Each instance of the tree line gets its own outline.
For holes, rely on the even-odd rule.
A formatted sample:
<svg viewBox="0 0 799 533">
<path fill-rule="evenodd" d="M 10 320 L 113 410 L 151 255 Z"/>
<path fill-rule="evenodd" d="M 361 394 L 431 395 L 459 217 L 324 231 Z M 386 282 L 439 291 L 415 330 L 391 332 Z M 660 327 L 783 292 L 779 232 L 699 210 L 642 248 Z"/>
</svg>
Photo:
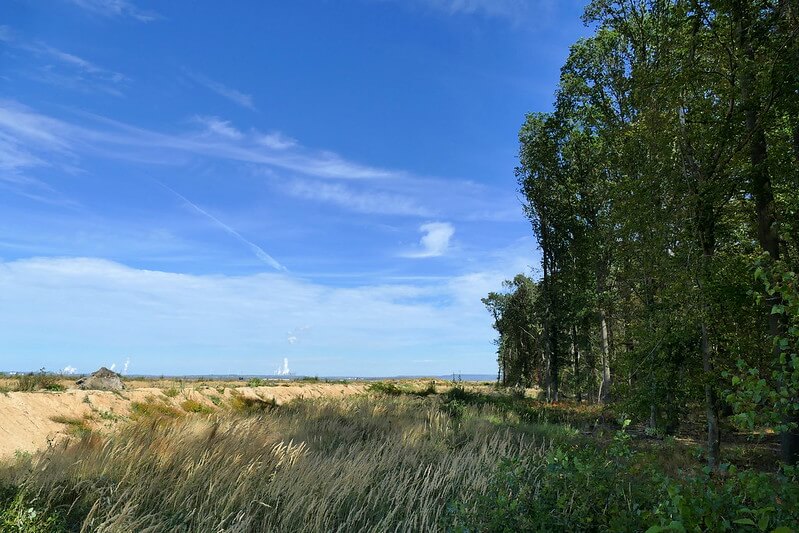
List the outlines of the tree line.
<svg viewBox="0 0 799 533">
<path fill-rule="evenodd" d="M 585 9 L 584 20 L 595 31 L 573 45 L 562 70 L 552 112 L 528 114 L 520 132 L 518 182 L 542 257 L 534 277 L 521 274 L 482 300 L 495 318 L 500 383 L 509 386 L 540 385 L 548 402 L 568 397 L 578 401 L 617 402 L 661 432 L 675 432 L 689 410 L 701 405 L 707 421 L 707 461 L 712 468 L 718 466 L 722 429 L 728 421 L 751 428 L 768 426 L 780 432 L 783 460 L 795 464 L 799 455 L 799 232 L 799 0 L 594 0 Z"/>
</svg>

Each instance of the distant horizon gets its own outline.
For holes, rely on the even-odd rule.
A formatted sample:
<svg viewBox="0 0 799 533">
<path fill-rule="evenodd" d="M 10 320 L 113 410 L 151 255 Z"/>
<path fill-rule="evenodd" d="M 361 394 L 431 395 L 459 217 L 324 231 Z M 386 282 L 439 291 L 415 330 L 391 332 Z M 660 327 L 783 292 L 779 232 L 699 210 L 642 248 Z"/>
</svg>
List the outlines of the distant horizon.
<svg viewBox="0 0 799 533">
<path fill-rule="evenodd" d="M 283 380 L 289 381 L 309 378 L 351 380 L 363 379 L 368 380 L 391 379 L 444 379 L 454 381 L 481 381 L 496 380 L 496 373 L 458 373 L 442 374 L 396 375 L 332 375 L 310 374 L 305 375 L 297 374 L 284 375 L 274 374 L 139 374 L 133 373 L 129 374 L 118 373 L 123 377 L 129 379 L 177 378 L 192 379 L 216 379 L 229 378 Z M 45 369 L 46 373 L 57 375 L 67 378 L 87 376 L 100 369 L 99 368 L 89 372 L 79 372 L 68 374 L 61 371 L 50 371 Z M 0 374 L 8 376 L 36 373 L 42 369 L 35 370 L 0 370 Z"/>
</svg>

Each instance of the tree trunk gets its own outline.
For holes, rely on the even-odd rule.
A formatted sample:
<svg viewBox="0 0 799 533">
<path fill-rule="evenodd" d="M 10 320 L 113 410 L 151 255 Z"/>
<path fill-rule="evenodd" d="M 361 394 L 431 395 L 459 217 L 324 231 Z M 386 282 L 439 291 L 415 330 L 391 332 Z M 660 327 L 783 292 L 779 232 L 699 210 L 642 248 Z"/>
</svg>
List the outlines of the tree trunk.
<svg viewBox="0 0 799 533">
<path fill-rule="evenodd" d="M 602 403 L 608 403 L 610 400 L 611 376 L 609 346 L 609 339 L 607 318 L 604 308 L 600 308 L 600 338 L 601 360 L 602 369 L 601 370 L 601 379 L 599 401 Z"/>
<path fill-rule="evenodd" d="M 719 409 L 716 392 L 712 382 L 713 376 L 713 369 L 711 355 L 711 351 L 706 324 L 702 321 L 701 328 L 701 347 L 703 358 L 703 366 L 705 373 L 705 393 L 707 424 L 707 456 L 708 466 L 714 469 L 719 466 L 720 444 Z"/>
<path fill-rule="evenodd" d="M 749 155 L 751 168 L 749 174 L 750 189 L 755 201 L 758 239 L 762 250 L 767 253 L 772 261 L 780 260 L 780 246 L 775 203 L 767 160 L 768 147 L 762 120 L 759 98 L 755 93 L 755 82 L 753 68 L 756 59 L 748 30 L 749 21 L 743 12 L 736 11 L 738 40 L 744 56 L 741 80 L 741 100 L 744 109 L 747 129 L 750 135 Z M 789 464 L 796 464 L 799 457 L 799 429 L 785 431 L 780 435 L 782 460 Z M 778 294 L 766 299 L 769 321 L 769 335 L 771 339 L 783 336 L 786 328 L 784 315 L 769 313 L 772 306 L 780 303 L 781 299 Z M 774 362 L 779 362 L 781 351 L 779 344 L 775 343 L 773 349 Z M 795 127 L 793 131 L 795 150 L 797 141 L 797 131 Z"/>
<path fill-rule="evenodd" d="M 580 357 L 578 333 L 576 325 L 572 325 L 572 344 L 573 354 L 574 370 L 575 392 L 576 400 L 579 404 L 582 400 L 582 390 L 580 380 Z"/>
</svg>

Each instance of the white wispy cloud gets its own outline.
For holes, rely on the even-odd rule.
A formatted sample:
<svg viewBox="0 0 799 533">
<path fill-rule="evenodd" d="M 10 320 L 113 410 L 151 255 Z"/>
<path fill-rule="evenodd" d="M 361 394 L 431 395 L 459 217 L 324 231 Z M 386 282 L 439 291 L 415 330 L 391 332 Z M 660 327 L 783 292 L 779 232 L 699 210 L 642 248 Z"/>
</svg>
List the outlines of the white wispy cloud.
<svg viewBox="0 0 799 533">
<path fill-rule="evenodd" d="M 259 246 L 244 237 L 232 227 L 226 224 L 194 203 L 189 200 L 184 196 L 162 183 L 158 182 L 163 188 L 179 198 L 194 210 L 209 220 L 239 241 L 247 246 L 255 255 L 260 260 L 269 266 L 279 271 L 286 271 L 287 269 Z"/>
<path fill-rule="evenodd" d="M 74 205 L 74 203 L 48 184 L 32 175 L 39 169 L 56 165 L 56 160 L 71 157 L 66 142 L 47 129 L 55 124 L 43 117 L 18 116 L 13 108 L 5 108 L 0 104 L 0 186 L 4 189 L 33 200 L 56 205 Z M 35 154 L 43 145 L 53 157 L 42 157 Z"/>
<path fill-rule="evenodd" d="M 294 180 L 287 183 L 284 188 L 287 193 L 293 196 L 320 202 L 330 203 L 351 211 L 367 214 L 399 215 L 412 216 L 431 216 L 431 211 L 417 204 L 415 200 L 405 196 L 378 191 L 365 190 L 357 191 L 342 184 L 302 180 Z"/>
<path fill-rule="evenodd" d="M 392 1 L 406 5 L 410 4 L 452 15 L 481 15 L 491 17 L 500 17 L 515 20 L 527 14 L 532 7 L 539 9 L 546 8 L 551 0 L 430 0 L 377 0 L 381 1 Z"/>
<path fill-rule="evenodd" d="M 277 272 L 243 276 L 199 275 L 137 269 L 106 260 L 87 258 L 38 258 L 0 263 L 0 290 L 5 305 L 0 306 L 0 358 L 10 367 L 22 369 L 36 361 L 35 366 L 61 367 L 65 357 L 76 367 L 94 368 L 107 361 L 108 354 L 135 353 L 139 373 L 215 371 L 270 372 L 273 360 L 286 354 L 287 331 L 297 337 L 297 321 L 315 333 L 290 347 L 293 366 L 298 373 L 342 373 L 369 374 L 369 362 L 381 357 L 380 373 L 408 373 L 409 353 L 416 359 L 446 360 L 440 354 L 457 353 L 463 368 L 472 371 L 490 370 L 494 364 L 493 333 L 488 315 L 473 291 L 476 280 L 480 289 L 496 287 L 517 272 L 516 262 L 481 266 L 484 270 L 425 284 L 379 284 L 339 287 L 322 285 Z M 336 364 L 326 367 L 309 363 L 321 354 L 336 359 Z M 456 369 L 431 367 L 427 370 L 446 373 Z"/>
<path fill-rule="evenodd" d="M 213 116 L 196 116 L 194 120 L 205 127 L 205 133 L 215 136 L 219 136 L 235 140 L 239 140 L 244 137 L 243 133 L 238 130 L 229 122 Z"/>
<path fill-rule="evenodd" d="M 150 10 L 142 10 L 129 0 L 67 0 L 71 3 L 89 12 L 99 15 L 111 18 L 116 18 L 129 17 L 141 22 L 151 22 L 162 17 L 157 13 Z"/>
<path fill-rule="evenodd" d="M 201 85 L 236 104 L 247 109 L 256 110 L 252 96 L 244 93 L 200 74 L 184 68 L 184 73 L 195 82 Z"/>
<path fill-rule="evenodd" d="M 419 243 L 419 249 L 403 253 L 401 256 L 411 258 L 426 258 L 442 256 L 446 253 L 450 246 L 450 242 L 455 230 L 452 224 L 444 222 L 430 222 L 420 226 L 419 231 L 423 233 Z"/>
<path fill-rule="evenodd" d="M 257 142 L 264 135 L 256 131 L 242 133 L 231 123 L 217 117 L 198 122 L 204 127 L 199 131 L 188 131 L 182 134 L 167 134 L 135 127 L 127 124 L 97 116 L 85 115 L 96 126 L 78 125 L 43 115 L 13 102 L 0 101 L 0 127 L 15 129 L 25 126 L 30 137 L 48 138 L 49 143 L 37 143 L 43 148 L 57 144 L 80 146 L 82 152 L 107 157 L 149 163 L 161 162 L 171 165 L 182 154 L 264 165 L 320 178 L 351 179 L 388 179 L 405 177 L 404 173 L 352 162 L 333 152 L 308 149 L 299 145 L 290 150 L 275 150 Z M 215 128 L 216 136 L 206 135 Z"/>
<path fill-rule="evenodd" d="M 91 61 L 72 53 L 64 51 L 41 41 L 32 41 L 22 38 L 8 26 L 0 26 L 0 40 L 8 46 L 25 53 L 29 59 L 28 63 L 23 69 L 23 74 L 30 78 L 46 83 L 88 92 L 95 91 L 100 91 L 119 96 L 123 95 L 121 89 L 129 80 L 124 74 L 102 67 Z"/>
<path fill-rule="evenodd" d="M 296 147 L 299 145 L 298 141 L 279 132 L 272 132 L 258 137 L 256 142 L 270 148 L 277 150 L 285 150 Z"/>
<path fill-rule="evenodd" d="M 248 164 L 275 183 L 278 190 L 295 197 L 317 202 L 326 202 L 358 213 L 416 216 L 425 218 L 444 217 L 457 220 L 510 222 L 523 220 L 522 210 L 513 194 L 464 180 L 420 177 L 404 171 L 387 169 L 349 160 L 333 152 L 308 148 L 296 141 L 257 131 L 241 129 L 227 119 L 211 116 L 197 116 L 187 122 L 193 127 L 182 132 L 165 133 L 141 128 L 95 115 L 82 114 L 80 124 L 51 117 L 14 102 L 0 100 L 0 137 L 13 147 L 13 159 L 28 165 L 78 165 L 81 158 L 91 156 L 155 165 L 182 165 L 195 160 L 214 160 Z M 272 135 L 271 142 L 263 141 Z"/>
</svg>

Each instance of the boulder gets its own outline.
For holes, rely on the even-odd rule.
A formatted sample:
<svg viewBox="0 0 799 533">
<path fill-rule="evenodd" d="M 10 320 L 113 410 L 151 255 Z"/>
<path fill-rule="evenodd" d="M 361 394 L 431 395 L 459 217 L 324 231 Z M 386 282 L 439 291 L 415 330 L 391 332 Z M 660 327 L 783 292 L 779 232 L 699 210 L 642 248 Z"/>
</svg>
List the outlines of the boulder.
<svg viewBox="0 0 799 533">
<path fill-rule="evenodd" d="M 121 379 L 121 375 L 102 366 L 99 370 L 91 374 L 76 381 L 78 388 L 85 390 L 95 390 L 118 391 L 124 390 L 125 387 Z"/>
</svg>

